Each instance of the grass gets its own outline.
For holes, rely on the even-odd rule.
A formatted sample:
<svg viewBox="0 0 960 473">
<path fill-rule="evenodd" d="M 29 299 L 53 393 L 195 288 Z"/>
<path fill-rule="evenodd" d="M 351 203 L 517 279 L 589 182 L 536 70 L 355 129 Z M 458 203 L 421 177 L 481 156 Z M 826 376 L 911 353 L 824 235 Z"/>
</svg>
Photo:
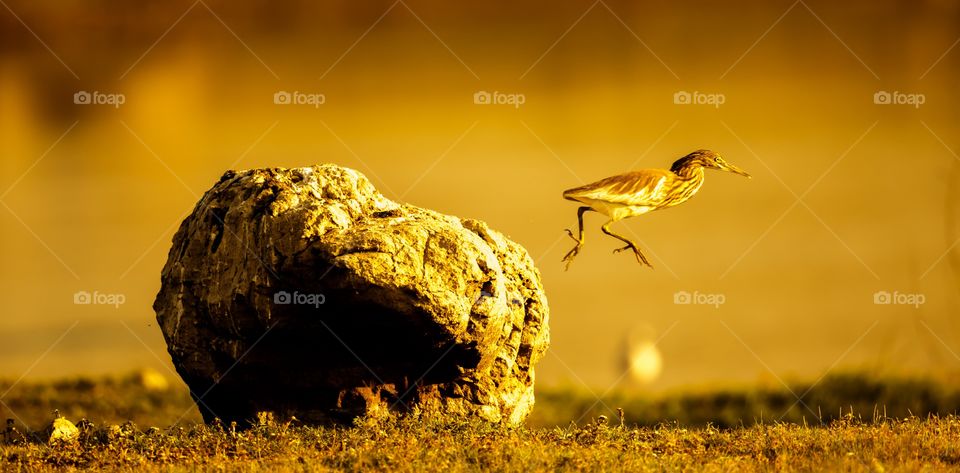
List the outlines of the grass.
<svg viewBox="0 0 960 473">
<path fill-rule="evenodd" d="M 57 445 L 30 442 L 0 447 L 4 469 L 77 468 L 158 470 L 190 470 L 197 466 L 221 469 L 317 470 L 464 471 L 487 470 L 533 471 L 576 470 L 629 470 L 633 471 L 702 469 L 715 471 L 784 469 L 797 470 L 894 470 L 947 469 L 960 467 L 960 418 L 950 416 L 943 418 L 893 420 L 864 424 L 850 418 L 815 428 L 784 424 L 731 429 L 704 428 L 688 429 L 672 426 L 652 428 L 623 428 L 601 424 L 549 429 L 506 429 L 482 424 L 407 418 L 399 421 L 372 423 L 351 428 L 323 428 L 270 424 L 239 432 L 218 426 L 195 426 L 167 431 L 138 429 L 133 424 L 118 428 L 88 427 L 76 443 Z"/>
<path fill-rule="evenodd" d="M 884 471 L 943 470 L 960 468 L 960 418 L 950 413 L 887 417 L 871 408 L 868 415 L 848 410 L 821 423 L 801 423 L 768 421 L 728 427 L 705 419 L 733 419 L 737 411 L 749 419 L 754 408 L 769 408 L 774 389 L 692 394 L 645 400 L 621 391 L 599 402 L 572 389 L 542 392 L 528 427 L 506 428 L 458 419 L 438 419 L 413 416 L 383 421 L 359 419 L 354 427 L 314 427 L 267 420 L 244 432 L 223 425 L 201 425 L 187 393 L 180 389 L 149 389 L 132 376 L 123 379 L 67 380 L 48 383 L 18 383 L 2 400 L 19 418 L 16 432 L 7 432 L 0 443 L 0 470 L 90 469 L 156 471 L 207 469 L 299 471 L 357 470 L 425 471 L 686 470 L 786 470 Z M 856 406 L 901 388 L 902 397 L 887 412 L 913 406 L 917 413 L 956 400 L 955 393 L 937 383 L 903 380 L 871 381 L 867 378 L 849 375 L 825 380 L 808 392 L 829 402 L 849 401 Z M 52 418 L 53 407 L 75 422 L 82 416 L 95 421 L 81 423 L 78 441 L 49 445 L 42 429 Z M 667 424 L 654 416 L 687 406 L 691 411 Z M 623 425 L 617 416 L 594 417 L 608 405 L 626 409 Z M 0 392 L 7 391 L 11 383 L 0 383 Z"/>
<path fill-rule="evenodd" d="M 789 422 L 804 425 L 825 423 L 840 419 L 852 413 L 859 418 L 873 419 L 881 417 L 902 418 L 932 414 L 960 414 L 960 384 L 957 379 L 934 380 L 926 378 L 872 377 L 862 373 L 830 374 L 818 382 L 797 382 L 790 385 L 788 390 L 782 386 L 753 386 L 736 389 L 713 389 L 700 392 L 682 392 L 664 396 L 651 397 L 624 390 L 611 392 L 599 401 L 592 394 L 574 388 L 542 390 L 537 395 L 537 406 L 528 422 L 542 426 L 567 425 L 571 419 L 579 421 L 603 415 L 610 417 L 616 416 L 616 408 L 624 408 L 628 425 L 653 426 L 667 420 L 691 427 L 711 425 L 726 428 L 763 423 Z"/>
</svg>

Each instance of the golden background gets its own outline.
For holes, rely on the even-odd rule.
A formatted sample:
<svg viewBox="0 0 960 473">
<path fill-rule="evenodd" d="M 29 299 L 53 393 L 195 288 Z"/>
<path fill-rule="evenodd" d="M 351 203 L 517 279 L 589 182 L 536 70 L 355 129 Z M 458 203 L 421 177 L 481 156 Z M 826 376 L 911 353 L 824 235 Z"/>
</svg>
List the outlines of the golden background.
<svg viewBox="0 0 960 473">
<path fill-rule="evenodd" d="M 169 375 L 170 362 L 151 307 L 173 232 L 204 191 L 227 169 L 335 163 L 363 171 L 387 197 L 459 216 L 481 219 L 525 246 L 538 264 L 550 300 L 553 347 L 538 367 L 538 383 L 584 385 L 600 391 L 623 383 L 626 344 L 654 344 L 662 365 L 645 389 L 683 388 L 711 383 L 771 382 L 784 377 L 817 378 L 831 370 L 862 369 L 883 373 L 955 375 L 960 367 L 960 327 L 957 322 L 960 264 L 958 98 L 960 3 L 945 1 L 648 2 L 606 1 L 456 3 L 433 1 L 293 3 L 253 2 L 34 2 L 5 0 L 0 11 L 0 279 L 4 302 L 0 326 L 0 374 L 14 379 L 119 372 L 146 365 Z M 619 243 L 599 233 L 602 216 L 587 213 L 587 245 L 567 273 L 559 261 L 573 243 L 562 230 L 576 227 L 576 204 L 560 199 L 562 190 L 633 169 L 662 166 L 697 148 L 711 148 L 755 177 L 710 172 L 698 196 L 681 206 L 616 224 L 638 242 L 657 269 L 642 268 L 628 253 L 609 254 Z M 120 307 L 73 304 L 78 290 L 125 296 Z M 523 94 L 522 106 L 474 104 L 477 91 Z M 124 95 L 120 107 L 73 103 L 79 91 Z M 277 91 L 324 95 L 320 106 L 274 104 Z M 678 91 L 724 95 L 720 106 L 673 103 Z M 874 304 L 876 291 L 924 296 L 923 305 Z M 878 91 L 924 95 L 923 105 L 873 103 Z M 721 306 L 673 303 L 678 291 L 724 296 Z"/>
</svg>

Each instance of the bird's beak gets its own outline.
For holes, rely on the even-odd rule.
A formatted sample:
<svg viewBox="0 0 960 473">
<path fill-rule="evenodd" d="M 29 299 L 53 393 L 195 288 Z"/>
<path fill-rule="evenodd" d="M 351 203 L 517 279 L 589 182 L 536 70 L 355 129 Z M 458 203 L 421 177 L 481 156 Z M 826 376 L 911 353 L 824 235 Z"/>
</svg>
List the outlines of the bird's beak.
<svg viewBox="0 0 960 473">
<path fill-rule="evenodd" d="M 728 163 L 723 163 L 723 170 L 744 176 L 748 178 L 752 177 L 745 171 L 733 165 Z"/>
</svg>

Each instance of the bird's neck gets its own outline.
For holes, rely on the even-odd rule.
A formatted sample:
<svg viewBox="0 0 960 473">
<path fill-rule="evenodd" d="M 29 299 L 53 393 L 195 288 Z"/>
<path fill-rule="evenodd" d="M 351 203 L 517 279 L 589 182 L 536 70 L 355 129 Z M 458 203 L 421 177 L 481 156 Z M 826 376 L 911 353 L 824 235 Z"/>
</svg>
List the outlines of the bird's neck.
<svg viewBox="0 0 960 473">
<path fill-rule="evenodd" d="M 687 165 L 674 166 L 671 170 L 681 178 L 689 180 L 702 180 L 704 176 L 703 166 L 696 164 L 689 164 Z"/>
</svg>

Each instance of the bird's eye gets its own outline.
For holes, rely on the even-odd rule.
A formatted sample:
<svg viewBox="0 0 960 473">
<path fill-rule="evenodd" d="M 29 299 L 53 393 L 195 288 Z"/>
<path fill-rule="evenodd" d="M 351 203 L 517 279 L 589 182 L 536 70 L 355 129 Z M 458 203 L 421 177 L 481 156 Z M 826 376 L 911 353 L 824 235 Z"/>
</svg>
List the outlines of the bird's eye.
<svg viewBox="0 0 960 473">
<path fill-rule="evenodd" d="M 719 156 L 715 158 L 715 162 L 720 163 L 722 162 L 722 160 Z"/>
</svg>

